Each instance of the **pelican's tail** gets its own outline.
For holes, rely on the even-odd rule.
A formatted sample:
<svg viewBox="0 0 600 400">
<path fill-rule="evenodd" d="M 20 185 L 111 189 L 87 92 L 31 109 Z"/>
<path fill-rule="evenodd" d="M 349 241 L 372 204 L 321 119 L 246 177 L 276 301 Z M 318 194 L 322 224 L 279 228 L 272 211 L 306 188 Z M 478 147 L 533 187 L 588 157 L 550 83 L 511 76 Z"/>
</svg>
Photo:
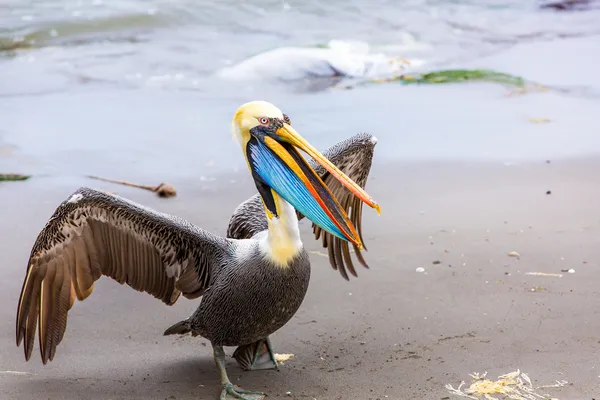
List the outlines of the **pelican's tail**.
<svg viewBox="0 0 600 400">
<path fill-rule="evenodd" d="M 189 319 L 188 319 L 181 321 L 173 325 L 166 330 L 163 335 L 182 334 L 186 334 L 192 331 Z"/>
</svg>

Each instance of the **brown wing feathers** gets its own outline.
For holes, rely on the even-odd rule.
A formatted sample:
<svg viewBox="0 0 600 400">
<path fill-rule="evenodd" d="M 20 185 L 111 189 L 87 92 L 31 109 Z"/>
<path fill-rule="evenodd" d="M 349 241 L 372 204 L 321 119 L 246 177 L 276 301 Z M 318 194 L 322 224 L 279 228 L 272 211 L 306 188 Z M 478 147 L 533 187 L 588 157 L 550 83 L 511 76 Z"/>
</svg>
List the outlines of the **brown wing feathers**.
<svg viewBox="0 0 600 400">
<path fill-rule="evenodd" d="M 338 270 L 344 279 L 349 280 L 348 272 L 355 277 L 358 276 L 353 263 L 348 242 L 332 235 L 325 231 L 315 224 L 313 224 L 313 232 L 317 241 L 320 237 L 324 248 L 328 248 L 328 252 L 330 264 L 334 270 Z M 363 245 L 364 250 L 368 250 L 362 236 L 362 210 L 363 204 L 361 200 L 357 198 L 352 194 L 336 180 L 328 175 L 323 181 L 330 187 L 343 208 L 348 211 L 348 215 L 353 224 L 356 228 Z M 361 265 L 366 268 L 369 268 L 359 249 L 353 243 L 353 252 Z"/>
<path fill-rule="evenodd" d="M 359 133 L 327 149 L 323 154 L 342 171 L 360 186 L 364 188 L 366 184 L 372 163 L 376 140 L 371 134 Z M 310 158 L 309 163 L 321 177 L 324 182 L 330 189 L 341 205 L 347 212 L 350 219 L 355 227 L 360 238 L 363 243 L 364 250 L 368 250 L 362 235 L 362 211 L 363 203 L 322 167 Z M 316 239 L 322 238 L 323 247 L 328 249 L 329 260 L 333 269 L 338 270 L 344 279 L 349 279 L 346 269 L 357 278 L 356 270 L 350 252 L 349 243 L 334 236 L 323 230 L 313 223 L 313 231 Z M 353 253 L 363 267 L 369 268 L 360 250 L 353 245 Z M 300 213 L 298 218 L 304 218 Z"/>
<path fill-rule="evenodd" d="M 202 231 L 181 220 L 138 207 L 114 196 L 88 189 L 81 189 L 72 196 L 81 196 L 77 202 L 64 201 L 39 235 L 31 254 L 17 310 L 16 327 L 16 341 L 18 346 L 24 340 L 25 359 L 29 360 L 32 353 L 37 325 L 41 357 L 44 364 L 53 359 L 57 346 L 62 340 L 67 324 L 67 315 L 76 299 L 82 301 L 93 292 L 95 282 L 103 275 L 108 276 L 139 291 L 147 292 L 167 304 L 173 304 L 181 294 L 190 298 L 199 297 L 209 284 L 211 264 L 221 257 L 226 244 L 225 240 Z"/>
</svg>

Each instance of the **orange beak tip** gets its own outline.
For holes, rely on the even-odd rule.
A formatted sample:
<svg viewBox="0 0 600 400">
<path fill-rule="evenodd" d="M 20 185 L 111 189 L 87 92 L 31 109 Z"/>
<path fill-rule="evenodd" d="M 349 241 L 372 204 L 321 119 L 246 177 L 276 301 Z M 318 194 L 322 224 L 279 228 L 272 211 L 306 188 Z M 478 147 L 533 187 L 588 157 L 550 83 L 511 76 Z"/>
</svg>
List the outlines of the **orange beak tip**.
<svg viewBox="0 0 600 400">
<path fill-rule="evenodd" d="M 373 202 L 373 209 L 374 207 L 377 212 L 379 216 L 381 213 L 381 209 L 379 205 L 380 204 L 376 204 L 378 203 Z"/>
</svg>

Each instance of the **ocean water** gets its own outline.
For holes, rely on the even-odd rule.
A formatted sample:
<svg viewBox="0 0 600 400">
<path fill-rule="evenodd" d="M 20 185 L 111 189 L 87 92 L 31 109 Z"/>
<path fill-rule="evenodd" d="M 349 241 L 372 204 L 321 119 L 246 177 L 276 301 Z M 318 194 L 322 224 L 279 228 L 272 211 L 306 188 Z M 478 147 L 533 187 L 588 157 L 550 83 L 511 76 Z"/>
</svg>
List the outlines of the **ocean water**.
<svg viewBox="0 0 600 400">
<path fill-rule="evenodd" d="M 228 0 L 2 0 L 0 10 L 0 171 L 64 176 L 99 175 L 120 179 L 168 180 L 177 177 L 210 179 L 218 173 L 246 168 L 244 159 L 230 132 L 230 120 L 238 105 L 257 98 L 274 102 L 288 114 L 297 130 L 317 147 L 324 148 L 358 131 L 369 131 L 379 138 L 376 161 L 483 160 L 506 163 L 600 153 L 600 9 L 565 12 L 540 9 L 535 1 L 408 0 L 404 1 Z M 266 59 L 263 72 L 246 77 L 242 71 L 235 79 L 224 78 L 219 73 L 259 54 L 281 48 L 313 48 L 333 42 L 353 48 L 359 55 L 365 52 L 417 61 L 420 69 L 459 68 L 488 68 L 515 74 L 550 87 L 550 91 L 508 97 L 508 89 L 496 84 L 482 83 L 409 86 L 393 83 L 359 86 L 347 91 L 333 85 L 336 81 L 287 56 Z M 280 79 L 280 70 L 292 71 L 292 78 Z M 324 63 L 313 66 L 320 72 Z"/>
</svg>

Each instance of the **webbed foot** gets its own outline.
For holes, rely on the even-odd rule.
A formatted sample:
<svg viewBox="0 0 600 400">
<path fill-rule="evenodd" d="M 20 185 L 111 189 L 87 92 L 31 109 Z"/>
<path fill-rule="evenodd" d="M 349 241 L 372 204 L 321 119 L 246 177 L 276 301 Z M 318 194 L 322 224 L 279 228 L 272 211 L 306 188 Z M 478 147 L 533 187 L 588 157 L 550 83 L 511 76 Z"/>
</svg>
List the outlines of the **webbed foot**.
<svg viewBox="0 0 600 400">
<path fill-rule="evenodd" d="M 233 356 L 243 370 L 252 370 L 279 369 L 271 344 L 270 340 L 268 337 L 249 344 L 240 346 L 234 352 Z"/>
<path fill-rule="evenodd" d="M 221 383 L 223 388 L 220 396 L 220 400 L 264 400 L 265 394 L 261 392 L 255 392 L 242 389 L 233 385 L 227 375 L 225 368 L 225 355 L 222 346 L 214 346 L 213 344 L 214 357 L 220 377 Z"/>
<path fill-rule="evenodd" d="M 239 400 L 262 400 L 265 398 L 265 394 L 261 392 L 256 392 L 245 390 L 235 386 L 231 383 L 227 383 L 223 385 L 223 389 L 220 396 L 220 400 L 230 400 L 234 399 Z"/>
</svg>

